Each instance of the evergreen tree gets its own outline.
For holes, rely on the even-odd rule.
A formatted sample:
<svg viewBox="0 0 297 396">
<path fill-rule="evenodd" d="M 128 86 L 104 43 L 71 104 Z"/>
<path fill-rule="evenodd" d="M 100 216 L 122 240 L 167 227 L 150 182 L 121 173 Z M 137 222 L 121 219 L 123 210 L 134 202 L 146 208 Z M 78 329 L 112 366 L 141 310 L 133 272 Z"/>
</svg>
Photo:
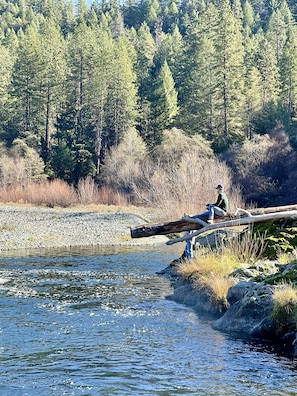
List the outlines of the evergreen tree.
<svg viewBox="0 0 297 396">
<path fill-rule="evenodd" d="M 218 147 L 222 148 L 228 146 L 232 140 L 242 139 L 243 119 L 243 99 L 245 70 L 244 61 L 244 56 L 243 37 L 241 33 L 242 27 L 239 22 L 234 16 L 229 4 L 228 0 L 223 0 L 219 10 L 219 21 L 217 34 L 215 40 L 215 48 L 217 56 L 217 85 L 215 94 L 216 128 L 216 138 Z"/>
<path fill-rule="evenodd" d="M 66 99 L 64 91 L 66 76 L 65 48 L 65 44 L 60 32 L 56 27 L 53 20 L 49 19 L 44 24 L 42 28 L 43 57 L 45 64 L 43 86 L 44 84 L 45 120 L 45 127 L 43 151 L 44 160 L 47 162 L 50 148 L 50 138 L 54 131 L 57 115 Z"/>
<path fill-rule="evenodd" d="M 255 17 L 253 8 L 249 0 L 246 0 L 243 5 L 243 27 L 247 33 L 247 34 L 251 34 L 253 31 L 255 24 Z"/>
<path fill-rule="evenodd" d="M 141 3 L 141 8 L 140 8 L 142 16 L 143 16 L 143 22 L 145 21 L 148 25 L 152 32 L 154 30 L 159 18 L 161 12 L 161 8 L 159 0 L 146 0 Z"/>
<path fill-rule="evenodd" d="M 41 37 L 35 24 L 33 24 L 28 27 L 24 33 L 20 32 L 19 37 L 19 47 L 17 48 L 16 59 L 14 66 L 12 78 L 13 82 L 12 87 L 12 95 L 15 100 L 15 109 L 16 111 L 14 123 L 19 132 L 22 137 L 26 137 L 33 134 L 36 138 L 36 143 L 39 144 L 44 126 L 44 108 L 45 104 L 44 87 L 46 62 L 45 61 Z"/>
<path fill-rule="evenodd" d="M 280 60 L 280 68 L 281 90 L 281 98 L 287 107 L 291 115 L 291 117 L 296 116 L 297 106 L 297 35 L 296 29 L 291 28 L 288 32 L 288 37 L 286 42 L 283 48 L 282 56 Z"/>
<path fill-rule="evenodd" d="M 88 27 L 82 22 L 76 29 L 74 35 L 69 42 L 69 64 L 70 72 L 67 81 L 69 91 L 67 99 L 69 105 L 64 116 L 66 120 L 60 119 L 60 129 L 68 131 L 72 134 L 73 128 L 75 132 L 70 142 L 76 152 L 75 158 L 82 162 L 81 155 L 87 160 L 85 164 L 90 164 L 88 152 L 92 153 L 93 160 L 98 174 L 99 172 L 101 151 L 102 147 L 103 131 L 105 127 L 105 108 L 107 100 L 108 89 L 110 78 L 111 50 L 112 52 L 110 35 L 102 32 L 100 28 Z M 78 173 L 84 169 L 78 166 L 76 169 L 76 181 L 83 176 Z M 70 124 L 66 119 L 71 113 Z M 93 174 L 93 167 L 89 167 L 90 174 Z"/>
<path fill-rule="evenodd" d="M 154 64 L 154 58 L 156 50 L 154 39 L 146 22 L 144 22 L 137 31 L 137 34 L 135 46 L 137 57 L 135 68 L 136 72 L 138 89 L 140 112 L 139 127 L 141 134 L 145 139 L 149 136 L 151 127 L 150 125 L 151 103 L 149 100 L 151 93 L 153 81 L 152 72 Z"/>
<path fill-rule="evenodd" d="M 163 7 L 163 14 L 162 12 L 163 20 L 163 28 L 164 32 L 168 33 L 173 31 L 172 30 L 177 26 L 179 15 L 179 7 L 178 9 L 179 4 L 179 0 L 171 0 L 164 2 L 160 2 Z"/>
<path fill-rule="evenodd" d="M 14 61 L 8 49 L 1 45 L 0 46 L 0 141 L 11 142 L 17 135 L 17 130 L 15 134 L 16 135 L 12 135 L 9 123 L 10 113 L 12 110 L 14 103 L 11 103 L 11 98 L 9 92 L 10 85 L 11 83 L 13 64 Z"/>
<path fill-rule="evenodd" d="M 100 174 L 100 165 L 103 161 L 104 155 L 106 148 L 103 143 L 104 139 L 106 143 L 107 132 L 105 111 L 107 106 L 108 92 L 111 75 L 111 69 L 113 46 L 111 36 L 108 31 L 106 31 L 98 27 L 96 31 L 97 42 L 98 44 L 94 58 L 95 66 L 91 81 L 89 107 L 90 105 L 90 123 L 93 127 L 93 131 L 91 135 L 91 138 L 94 143 L 94 154 L 96 169 L 96 173 Z"/>
<path fill-rule="evenodd" d="M 108 99 L 106 107 L 106 123 L 109 132 L 106 138 L 107 147 L 109 147 L 120 142 L 123 132 L 129 128 L 135 125 L 138 114 L 138 108 L 137 103 L 138 101 L 136 83 L 136 77 L 131 55 L 131 48 L 128 48 L 130 44 L 125 37 L 121 37 L 115 41 L 113 49 L 113 55 L 111 63 L 111 68 L 110 83 L 108 93 Z"/>
<path fill-rule="evenodd" d="M 261 75 L 256 65 L 257 42 L 253 36 L 248 35 L 248 29 L 246 29 L 245 44 L 245 57 L 246 75 L 245 79 L 244 100 L 244 112 L 245 116 L 244 123 L 245 133 L 247 138 L 251 139 L 253 135 L 253 119 L 258 115 L 261 110 L 262 106 L 262 84 Z"/>
<path fill-rule="evenodd" d="M 177 91 L 175 90 L 174 81 L 169 67 L 166 61 L 165 61 L 160 70 L 160 72 L 155 82 L 154 97 L 152 111 L 153 140 L 154 144 L 159 144 L 162 139 L 162 134 L 163 130 L 170 126 L 173 120 L 178 113 L 177 96 Z"/>
<path fill-rule="evenodd" d="M 278 10 L 273 12 L 269 20 L 268 28 L 266 37 L 275 52 L 277 62 L 279 62 L 286 39 L 287 24 L 280 10 Z"/>
<path fill-rule="evenodd" d="M 262 107 L 264 107 L 270 102 L 276 103 L 278 99 L 279 95 L 279 67 L 278 69 L 276 54 L 274 49 L 270 42 L 267 40 L 263 33 L 259 33 L 257 36 L 258 44 L 256 63 L 258 69 L 261 75 L 262 84 Z"/>
<path fill-rule="evenodd" d="M 186 46 L 184 53 L 184 60 L 182 76 L 180 84 L 180 102 L 181 110 L 178 118 L 180 126 L 189 134 L 193 134 L 198 133 L 211 140 L 213 139 L 214 127 L 214 95 L 218 79 L 217 72 L 217 64 L 214 38 L 216 34 L 218 23 L 218 10 L 211 3 L 201 14 L 189 31 L 185 40 Z"/>
<path fill-rule="evenodd" d="M 8 49 L 1 45 L 0 46 L 0 109 L 3 108 L 9 97 L 9 94 L 8 89 L 10 85 L 11 81 L 13 62 L 13 59 Z"/>
</svg>

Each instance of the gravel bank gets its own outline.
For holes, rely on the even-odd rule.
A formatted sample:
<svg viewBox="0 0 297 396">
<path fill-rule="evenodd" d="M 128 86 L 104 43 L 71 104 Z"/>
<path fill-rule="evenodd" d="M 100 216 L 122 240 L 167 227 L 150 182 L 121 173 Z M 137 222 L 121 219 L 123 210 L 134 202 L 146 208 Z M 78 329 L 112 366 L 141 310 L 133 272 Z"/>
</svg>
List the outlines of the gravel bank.
<svg viewBox="0 0 297 396">
<path fill-rule="evenodd" d="M 88 211 L 80 211 L 65 209 L 28 208 L 13 206 L 0 205 L 0 251 L 14 250 L 19 249 L 29 249 L 71 247 L 88 246 L 135 246 L 144 245 L 165 244 L 168 239 L 164 236 L 155 236 L 147 238 L 132 239 L 130 236 L 130 227 L 136 225 L 146 223 L 141 217 L 135 214 L 119 212 L 113 213 L 112 212 L 100 213 Z"/>
</svg>

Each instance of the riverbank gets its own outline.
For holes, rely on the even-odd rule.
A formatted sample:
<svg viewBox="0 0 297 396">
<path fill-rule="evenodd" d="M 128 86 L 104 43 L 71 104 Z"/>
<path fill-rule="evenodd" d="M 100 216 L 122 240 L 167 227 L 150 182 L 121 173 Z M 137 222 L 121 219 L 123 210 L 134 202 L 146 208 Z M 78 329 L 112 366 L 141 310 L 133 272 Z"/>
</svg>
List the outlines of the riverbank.
<svg viewBox="0 0 297 396">
<path fill-rule="evenodd" d="M 282 353 L 290 354 L 295 357 L 297 356 L 297 331 L 296 318 L 293 300 L 289 300 L 287 304 L 275 311 L 273 295 L 278 289 L 281 293 L 285 294 L 284 284 L 291 284 L 296 281 L 297 273 L 297 265 L 296 261 L 286 264 L 281 264 L 274 261 L 260 262 L 249 267 L 245 265 L 240 269 L 229 275 L 238 281 L 229 288 L 227 295 L 227 304 L 222 305 L 212 299 L 209 290 L 196 288 L 191 277 L 185 278 L 179 275 L 177 268 L 179 260 L 174 260 L 169 266 L 158 274 L 171 278 L 174 290 L 173 294 L 166 298 L 190 307 L 196 312 L 213 316 L 212 328 L 216 330 L 236 336 L 271 343 Z"/>
<path fill-rule="evenodd" d="M 0 205 L 0 251 L 23 249 L 55 248 L 89 246 L 135 246 L 165 244 L 168 238 L 164 236 L 156 236 L 149 238 L 132 239 L 130 236 L 130 226 L 147 223 L 142 215 L 120 211 L 116 212 L 98 212 L 86 209 L 60 209 L 6 205 Z"/>
</svg>

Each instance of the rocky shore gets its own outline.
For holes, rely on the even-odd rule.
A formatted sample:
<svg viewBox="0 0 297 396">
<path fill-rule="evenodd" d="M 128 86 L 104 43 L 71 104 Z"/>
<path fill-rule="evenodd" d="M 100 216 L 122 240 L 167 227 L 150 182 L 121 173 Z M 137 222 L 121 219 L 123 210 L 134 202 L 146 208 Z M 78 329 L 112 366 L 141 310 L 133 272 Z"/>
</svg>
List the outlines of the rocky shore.
<svg viewBox="0 0 297 396">
<path fill-rule="evenodd" d="M 190 279 L 185 279 L 177 275 L 175 261 L 169 266 L 159 273 L 170 278 L 174 287 L 174 293 L 167 298 L 169 299 L 191 307 L 198 313 L 211 314 L 213 318 L 212 327 L 219 331 L 241 337 L 268 342 L 275 346 L 279 351 L 291 354 L 297 357 L 297 332 L 296 323 L 297 319 L 293 311 L 284 311 L 276 323 L 272 315 L 274 306 L 273 297 L 273 292 L 276 288 L 281 287 L 283 282 L 296 281 L 297 275 L 297 263 L 284 264 L 280 264 L 276 262 L 263 262 L 251 267 L 246 267 L 231 275 L 238 277 L 238 282 L 228 290 L 227 298 L 228 306 L 222 306 L 216 302 L 212 301 L 206 290 L 197 290 L 193 285 Z"/>
<path fill-rule="evenodd" d="M 130 246 L 164 244 L 168 239 L 164 236 L 156 236 L 149 238 L 130 239 L 130 226 L 135 225 L 142 224 L 146 222 L 140 215 L 131 213 L 117 212 L 96 212 L 85 210 L 57 209 L 47 208 L 16 206 L 0 205 L 0 251 L 4 251 L 22 249 L 30 249 L 98 246 Z"/>
</svg>

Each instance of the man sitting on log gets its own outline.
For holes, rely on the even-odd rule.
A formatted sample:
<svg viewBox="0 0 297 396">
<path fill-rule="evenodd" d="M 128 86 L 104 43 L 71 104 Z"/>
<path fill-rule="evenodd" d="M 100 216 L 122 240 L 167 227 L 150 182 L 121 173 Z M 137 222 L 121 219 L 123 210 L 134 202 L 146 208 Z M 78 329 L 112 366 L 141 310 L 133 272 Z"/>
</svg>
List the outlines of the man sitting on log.
<svg viewBox="0 0 297 396">
<path fill-rule="evenodd" d="M 216 203 L 212 204 L 206 204 L 208 210 L 203 213 L 191 216 L 193 218 L 197 218 L 206 219 L 207 223 L 213 224 L 214 218 L 217 217 L 226 216 L 228 209 L 229 203 L 227 195 L 224 192 L 224 187 L 221 183 L 216 188 L 218 195 Z M 195 238 L 187 240 L 185 250 L 185 255 L 187 259 L 193 258 L 193 246 L 195 242 Z"/>
<path fill-rule="evenodd" d="M 208 210 L 202 214 L 193 216 L 195 218 L 203 218 L 208 217 L 207 221 L 209 224 L 213 224 L 213 221 L 216 215 L 218 217 L 225 216 L 227 213 L 229 204 L 227 195 L 223 192 L 225 187 L 221 184 L 219 184 L 216 188 L 218 192 L 218 195 L 216 203 L 212 204 L 207 204 L 207 206 Z"/>
</svg>

